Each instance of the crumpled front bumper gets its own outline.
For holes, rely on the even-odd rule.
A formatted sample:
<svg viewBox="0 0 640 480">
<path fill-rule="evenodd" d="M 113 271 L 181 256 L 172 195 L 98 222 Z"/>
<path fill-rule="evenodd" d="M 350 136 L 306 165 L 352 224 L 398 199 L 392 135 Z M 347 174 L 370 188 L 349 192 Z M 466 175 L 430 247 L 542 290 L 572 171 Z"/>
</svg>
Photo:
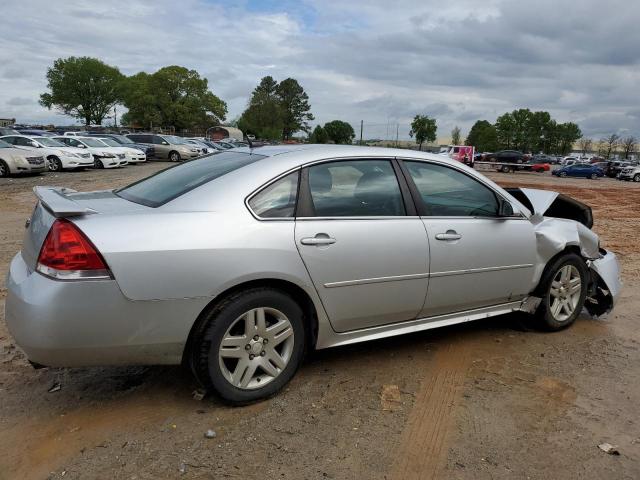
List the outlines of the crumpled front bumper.
<svg viewBox="0 0 640 480">
<path fill-rule="evenodd" d="M 622 287 L 621 272 L 619 264 L 616 255 L 612 252 L 603 250 L 603 257 L 589 261 L 589 266 L 592 273 L 593 284 L 593 288 L 585 306 L 590 313 L 595 316 L 603 315 L 611 311 L 619 299 Z"/>
</svg>

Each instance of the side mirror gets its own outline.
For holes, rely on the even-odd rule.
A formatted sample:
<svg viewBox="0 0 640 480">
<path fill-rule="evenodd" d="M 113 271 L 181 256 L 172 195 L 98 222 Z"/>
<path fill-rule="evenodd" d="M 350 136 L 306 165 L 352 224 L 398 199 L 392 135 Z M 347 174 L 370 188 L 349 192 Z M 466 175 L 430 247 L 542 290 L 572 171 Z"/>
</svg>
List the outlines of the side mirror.
<svg viewBox="0 0 640 480">
<path fill-rule="evenodd" d="M 514 211 L 512 206 L 508 201 L 500 199 L 498 215 L 500 217 L 513 217 L 514 215 Z"/>
<path fill-rule="evenodd" d="M 161 144 L 164 145 L 169 145 L 169 143 L 165 141 L 162 141 Z"/>
</svg>

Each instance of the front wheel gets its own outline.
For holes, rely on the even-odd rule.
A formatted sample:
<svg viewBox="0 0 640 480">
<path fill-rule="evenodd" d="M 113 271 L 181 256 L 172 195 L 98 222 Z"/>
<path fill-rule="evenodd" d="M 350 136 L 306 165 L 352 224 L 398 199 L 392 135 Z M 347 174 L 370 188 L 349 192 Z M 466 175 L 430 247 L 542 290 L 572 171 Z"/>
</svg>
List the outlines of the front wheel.
<svg viewBox="0 0 640 480">
<path fill-rule="evenodd" d="M 94 163 L 95 167 L 96 168 L 100 169 L 104 169 L 104 165 L 102 161 L 98 159 L 96 159 Z"/>
<path fill-rule="evenodd" d="M 56 157 L 49 157 L 48 162 L 49 170 L 53 172 L 57 172 L 62 171 L 63 167 L 61 161 Z"/>
<path fill-rule="evenodd" d="M 593 173 L 594 174 L 591 174 L 590 178 L 594 180 L 598 178 L 597 174 Z"/>
<path fill-rule="evenodd" d="M 169 157 L 170 161 L 175 162 L 180 162 L 181 158 L 180 154 L 177 152 L 176 151 L 172 151 L 171 153 L 170 151 Z"/>
<path fill-rule="evenodd" d="M 281 291 L 269 288 L 255 288 L 232 295 L 221 302 L 207 314 L 198 330 L 194 334 L 194 342 L 191 354 L 191 367 L 197 379 L 205 388 L 214 390 L 226 401 L 232 404 L 245 404 L 272 396 L 288 383 L 297 370 L 303 358 L 305 347 L 305 332 L 302 308 L 291 297 Z"/>
<path fill-rule="evenodd" d="M 580 313 L 585 303 L 588 285 L 588 272 L 584 260 L 576 254 L 566 254 L 556 259 L 544 272 L 539 288 L 540 293 L 542 297 L 542 301 L 536 313 L 536 318 L 539 326 L 544 330 L 555 331 L 565 328 L 572 324 Z"/>
<path fill-rule="evenodd" d="M 6 163 L 2 160 L 0 160 L 0 178 L 4 177 L 8 177 L 10 173 L 9 169 Z"/>
<path fill-rule="evenodd" d="M 636 174 L 633 178 L 633 181 L 636 182 L 640 182 L 640 174 Z"/>
<path fill-rule="evenodd" d="M 559 176 L 564 178 L 565 177 L 567 176 L 567 173 L 565 172 L 560 172 Z"/>
</svg>

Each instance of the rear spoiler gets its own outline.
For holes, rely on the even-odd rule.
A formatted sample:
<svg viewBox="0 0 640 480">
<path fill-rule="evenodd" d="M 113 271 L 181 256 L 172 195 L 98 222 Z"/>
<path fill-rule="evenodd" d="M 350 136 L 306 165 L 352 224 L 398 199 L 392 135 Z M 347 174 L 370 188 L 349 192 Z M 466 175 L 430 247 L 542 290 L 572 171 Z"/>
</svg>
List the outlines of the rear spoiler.
<svg viewBox="0 0 640 480">
<path fill-rule="evenodd" d="M 36 196 L 40 201 L 43 206 L 57 218 L 83 215 L 99 213 L 90 208 L 82 206 L 67 196 L 67 194 L 76 192 L 75 190 L 61 187 L 51 187 L 35 186 L 34 192 Z"/>
</svg>

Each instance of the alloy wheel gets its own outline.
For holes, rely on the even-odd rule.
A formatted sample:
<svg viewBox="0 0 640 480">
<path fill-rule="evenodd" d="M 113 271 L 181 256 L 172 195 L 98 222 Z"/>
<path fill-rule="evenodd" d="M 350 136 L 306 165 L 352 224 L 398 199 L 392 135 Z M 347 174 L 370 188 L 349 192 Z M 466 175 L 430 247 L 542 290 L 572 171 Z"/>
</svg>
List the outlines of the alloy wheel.
<svg viewBox="0 0 640 480">
<path fill-rule="evenodd" d="M 0 177 L 3 177 L 8 176 L 8 170 L 4 162 L 0 161 Z"/>
<path fill-rule="evenodd" d="M 290 321 L 282 312 L 273 308 L 262 307 L 249 310 L 235 320 L 227 330 L 223 337 L 219 347 L 218 358 L 220 369 L 226 380 L 235 387 L 246 390 L 250 390 L 260 388 L 268 384 L 281 374 L 288 364 L 292 356 L 294 344 L 294 331 Z"/>
<path fill-rule="evenodd" d="M 579 271 L 574 265 L 568 264 L 558 270 L 551 283 L 549 294 L 550 313 L 556 321 L 561 322 L 567 321 L 574 313 L 580 301 L 582 290 L 582 283 Z"/>
<path fill-rule="evenodd" d="M 58 160 L 54 158 L 50 158 L 52 159 L 49 159 L 48 164 L 49 170 L 53 172 L 58 171 L 59 167 L 58 162 Z"/>
<path fill-rule="evenodd" d="M 633 178 L 634 182 L 640 182 L 640 174 L 636 174 Z"/>
</svg>

